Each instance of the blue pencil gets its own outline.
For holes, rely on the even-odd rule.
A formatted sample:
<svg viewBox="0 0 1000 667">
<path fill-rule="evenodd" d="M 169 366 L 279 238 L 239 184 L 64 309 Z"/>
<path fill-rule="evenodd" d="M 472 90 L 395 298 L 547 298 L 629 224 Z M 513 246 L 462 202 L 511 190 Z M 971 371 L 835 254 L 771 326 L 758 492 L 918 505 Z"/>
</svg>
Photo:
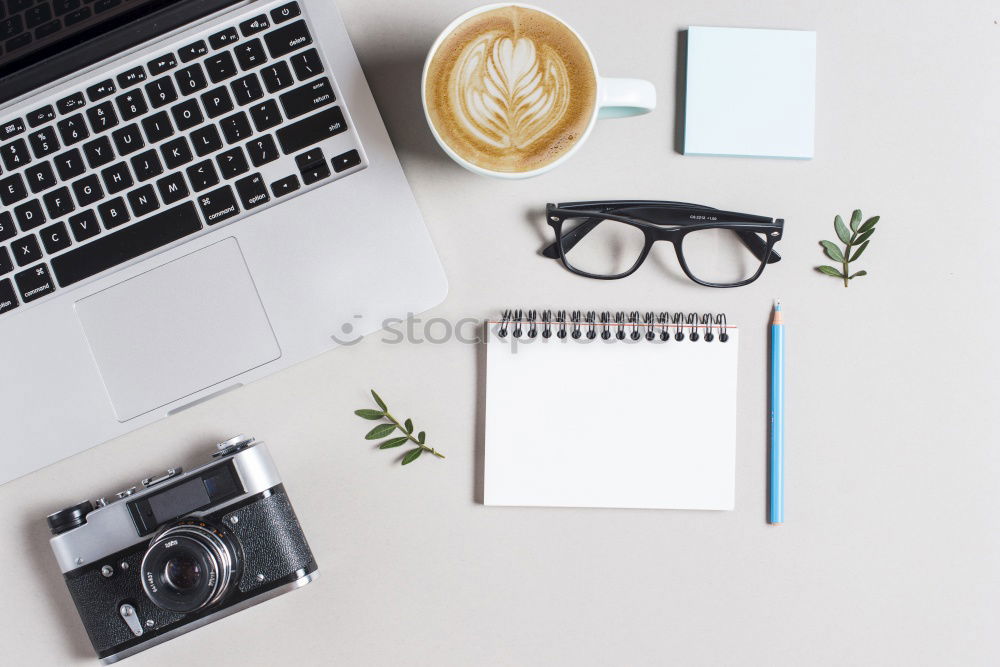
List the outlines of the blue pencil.
<svg viewBox="0 0 1000 667">
<path fill-rule="evenodd" d="M 784 327 L 782 310 L 780 300 L 775 301 L 771 330 L 770 407 L 770 449 L 769 472 L 769 523 L 777 525 L 784 523 Z"/>
</svg>

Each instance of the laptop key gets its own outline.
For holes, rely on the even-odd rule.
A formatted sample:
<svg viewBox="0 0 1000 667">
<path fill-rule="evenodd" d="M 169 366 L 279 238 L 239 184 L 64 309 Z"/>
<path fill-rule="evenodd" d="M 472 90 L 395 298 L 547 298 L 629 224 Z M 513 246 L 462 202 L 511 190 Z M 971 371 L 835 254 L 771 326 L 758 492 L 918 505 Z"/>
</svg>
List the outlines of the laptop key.
<svg viewBox="0 0 1000 667">
<path fill-rule="evenodd" d="M 140 65 L 121 73 L 117 77 L 117 81 L 120 87 L 123 89 L 139 83 L 146 80 L 146 74 L 142 66 Z"/>
<path fill-rule="evenodd" d="M 148 184 L 129 192 L 127 197 L 135 217 L 140 217 L 158 209 L 159 205 L 153 185 Z"/>
<path fill-rule="evenodd" d="M 301 11 L 297 2 L 290 2 L 270 11 L 270 14 L 272 19 L 275 24 L 281 23 L 301 15 Z"/>
<path fill-rule="evenodd" d="M 24 174 L 32 193 L 37 194 L 56 185 L 56 179 L 50 162 L 43 162 L 32 166 L 25 170 Z"/>
<path fill-rule="evenodd" d="M 182 95 L 189 95 L 203 89 L 207 86 L 207 81 L 204 71 L 200 65 L 196 63 L 178 71 L 174 75 L 178 87 Z"/>
<path fill-rule="evenodd" d="M 19 304 L 17 300 L 16 292 L 10 279 L 0 280 L 0 314 L 4 313 L 17 308 Z"/>
<path fill-rule="evenodd" d="M 114 194 L 132 186 L 134 182 L 130 172 L 125 162 L 120 162 L 103 170 L 101 174 L 108 194 Z"/>
<path fill-rule="evenodd" d="M 269 135 L 265 135 L 251 141 L 246 144 L 246 149 L 254 166 L 259 167 L 267 163 L 278 159 L 279 153 L 273 138 Z"/>
<path fill-rule="evenodd" d="M 55 111 L 51 105 L 47 105 L 27 114 L 28 124 L 33 128 L 42 125 L 55 119 Z"/>
<path fill-rule="evenodd" d="M 29 29 L 35 28 L 51 20 L 53 16 L 51 8 L 48 4 L 40 4 L 28 10 L 25 15 L 26 25 Z"/>
<path fill-rule="evenodd" d="M 49 35 L 51 35 L 59 31 L 62 27 L 61 23 L 57 18 L 56 20 L 52 20 L 41 25 L 35 29 L 35 39 L 40 39 Z"/>
<path fill-rule="evenodd" d="M 266 44 L 272 58 L 279 58 L 313 42 L 304 20 L 300 20 L 272 31 L 264 36 Z"/>
<path fill-rule="evenodd" d="M 206 111 L 207 115 L 211 119 L 232 111 L 234 107 L 232 99 L 225 87 L 218 87 L 201 95 L 201 99 Z"/>
<path fill-rule="evenodd" d="M 234 81 L 230 84 L 232 91 L 237 103 L 242 106 L 261 98 L 264 94 L 260 81 L 256 74 L 250 74 Z"/>
<path fill-rule="evenodd" d="M 72 216 L 68 220 L 69 226 L 73 234 L 74 239 L 78 242 L 84 241 L 98 234 L 100 230 L 96 215 L 93 210 L 86 210 Z"/>
<path fill-rule="evenodd" d="M 143 119 L 141 123 L 149 143 L 154 144 L 173 135 L 174 131 L 166 111 L 161 111 Z"/>
<path fill-rule="evenodd" d="M 107 101 L 87 109 L 86 113 L 93 131 L 96 134 L 112 128 L 118 125 L 119 121 L 113 105 L 111 101 Z"/>
<path fill-rule="evenodd" d="M 277 130 L 278 141 L 285 154 L 295 153 L 305 148 L 347 130 L 347 126 L 339 106 L 334 106 L 318 113 L 282 127 Z"/>
<path fill-rule="evenodd" d="M 41 203 L 37 200 L 30 200 L 15 207 L 14 212 L 21 230 L 25 232 L 43 225 L 46 221 L 42 210 Z"/>
<path fill-rule="evenodd" d="M 273 193 L 276 198 L 289 194 L 299 189 L 300 186 L 298 178 L 293 174 L 272 183 L 270 187 Z"/>
<path fill-rule="evenodd" d="M 213 83 L 218 83 L 235 75 L 237 71 L 236 64 L 231 54 L 227 51 L 215 55 L 206 60 L 204 64 L 210 78 Z"/>
<path fill-rule="evenodd" d="M 18 266 L 26 266 L 40 260 L 42 256 L 42 251 L 36 236 L 33 233 L 19 238 L 11 244 L 11 249 Z"/>
<path fill-rule="evenodd" d="M 183 165 L 191 161 L 193 157 L 190 147 L 185 137 L 181 136 L 162 145 L 160 148 L 165 163 L 168 169 L 173 169 Z"/>
<path fill-rule="evenodd" d="M 176 105 L 171 108 L 171 112 L 178 131 L 185 131 L 194 127 L 202 123 L 204 118 L 196 99 L 190 99 Z"/>
<path fill-rule="evenodd" d="M 261 39 L 255 38 L 237 46 L 234 50 L 237 60 L 242 70 L 247 71 L 252 69 L 264 63 L 267 58 Z"/>
<path fill-rule="evenodd" d="M 151 76 L 156 76 L 170 70 L 177 66 L 177 59 L 175 55 L 171 53 L 168 53 L 153 60 L 147 63 L 147 69 Z"/>
<path fill-rule="evenodd" d="M 68 187 L 63 186 L 44 195 L 43 199 L 49 219 L 55 220 L 70 213 L 76 209 Z"/>
<path fill-rule="evenodd" d="M 59 121 L 57 125 L 58 130 L 64 145 L 69 146 L 89 138 L 90 134 L 88 130 L 82 112 Z"/>
<path fill-rule="evenodd" d="M 221 49 L 234 43 L 240 38 L 235 27 L 231 27 L 214 34 L 209 37 L 209 43 L 213 49 Z"/>
<path fill-rule="evenodd" d="M 328 78 L 320 79 L 296 88 L 280 95 L 279 99 L 286 116 L 289 119 L 304 115 L 334 102 L 336 98 Z"/>
<path fill-rule="evenodd" d="M 267 130 L 280 124 L 282 118 L 276 102 L 273 100 L 267 100 L 249 108 L 250 115 L 258 132 L 262 132 Z"/>
<path fill-rule="evenodd" d="M 39 265 L 18 273 L 14 276 L 21 299 L 25 304 L 56 291 L 48 267 L 44 264 Z"/>
<path fill-rule="evenodd" d="M 125 205 L 123 198 L 117 197 L 98 205 L 98 211 L 105 228 L 109 230 L 122 225 L 129 221 L 130 217 Z"/>
<path fill-rule="evenodd" d="M 24 181 L 20 174 L 14 174 L 6 178 L 0 178 L 0 201 L 6 206 L 10 206 L 27 197 L 27 191 L 25 187 Z"/>
<path fill-rule="evenodd" d="M 78 149 L 74 148 L 60 154 L 53 159 L 58 174 L 61 180 L 68 181 L 83 174 L 85 170 L 83 159 Z"/>
<path fill-rule="evenodd" d="M 15 120 L 8 121 L 0 125 L 0 141 L 6 140 L 24 132 L 25 128 L 24 121 L 20 119 L 13 119 Z"/>
<path fill-rule="evenodd" d="M 249 119 L 244 112 L 239 112 L 223 119 L 219 123 L 222 129 L 225 139 L 228 144 L 233 144 L 246 139 L 252 132 Z"/>
<path fill-rule="evenodd" d="M 47 127 L 36 131 L 29 135 L 28 139 L 36 158 L 42 158 L 54 152 L 60 148 L 60 145 L 53 127 Z"/>
<path fill-rule="evenodd" d="M 285 62 L 281 61 L 270 65 L 261 70 L 261 76 L 263 77 L 265 86 L 270 94 L 293 85 L 294 81 L 291 71 Z"/>
<path fill-rule="evenodd" d="M 208 125 L 191 133 L 191 141 L 198 156 L 202 157 L 222 148 L 222 141 L 218 131 L 214 125 Z"/>
<path fill-rule="evenodd" d="M 0 275 L 4 275 L 12 271 L 14 267 L 14 265 L 10 257 L 8 250 L 4 247 L 0 247 Z"/>
<path fill-rule="evenodd" d="M 134 123 L 114 131 L 112 136 L 119 155 L 124 156 L 136 151 L 144 147 L 145 143 L 140 132 L 138 124 Z"/>
<path fill-rule="evenodd" d="M 219 177 L 211 161 L 207 160 L 194 164 L 186 169 L 187 176 L 195 192 L 200 192 L 209 188 L 219 183 Z"/>
<path fill-rule="evenodd" d="M 96 102 L 112 94 L 117 91 L 114 81 L 110 79 L 108 79 L 91 86 L 86 89 L 88 99 L 92 102 Z"/>
<path fill-rule="evenodd" d="M 148 108 L 140 90 L 134 89 L 116 97 L 116 101 L 122 120 L 127 121 L 137 117 L 147 112 Z"/>
<path fill-rule="evenodd" d="M 83 145 L 83 152 L 88 164 L 91 168 L 97 168 L 109 163 L 114 157 L 113 150 L 110 141 L 105 135 Z"/>
<path fill-rule="evenodd" d="M 263 179 L 260 174 L 253 174 L 235 182 L 236 189 L 244 210 L 249 210 L 262 205 L 270 201 L 270 197 Z"/>
<path fill-rule="evenodd" d="M 243 174 L 249 171 L 249 166 L 241 148 L 237 146 L 221 153 L 216 158 L 217 163 L 223 179 L 230 179 Z"/>
<path fill-rule="evenodd" d="M 85 105 L 83 93 L 78 92 L 61 99 L 56 102 L 56 107 L 60 114 L 67 114 Z"/>
<path fill-rule="evenodd" d="M 118 231 L 101 237 L 64 253 L 52 259 L 52 269 L 60 286 L 65 287 L 178 240 L 195 232 L 202 228 L 194 202 L 187 201 L 174 207 L 160 211 Z"/>
<path fill-rule="evenodd" d="M 291 59 L 292 66 L 299 80 L 301 81 L 309 79 L 323 72 L 324 68 L 322 62 L 316 49 L 308 49 L 310 50 L 295 55 Z"/>
<path fill-rule="evenodd" d="M 76 181 L 71 185 L 78 204 L 82 207 L 89 206 L 103 199 L 104 193 L 99 178 L 97 174 L 90 174 Z"/>
<path fill-rule="evenodd" d="M 26 142 L 21 137 L 0 147 L 0 158 L 7 170 L 12 171 L 17 169 L 30 163 L 31 159 Z"/>
<path fill-rule="evenodd" d="M 72 241 L 63 223 L 60 222 L 43 229 L 39 232 L 45 249 L 48 254 L 54 254 L 70 246 Z"/>
<path fill-rule="evenodd" d="M 149 180 L 163 173 L 163 167 L 155 150 L 149 150 L 134 156 L 131 160 L 131 165 L 137 179 L 141 182 Z"/>
<path fill-rule="evenodd" d="M 214 225 L 238 214 L 240 210 L 231 187 L 226 185 L 217 189 L 199 195 L 198 200 L 202 213 L 208 225 Z"/>
<path fill-rule="evenodd" d="M 245 37 L 253 35 L 270 27 L 270 22 L 265 14 L 260 15 L 244 21 L 239 24 L 240 30 Z"/>
<path fill-rule="evenodd" d="M 357 150 L 351 150 L 332 158 L 331 162 L 335 172 L 339 173 L 345 170 L 355 166 L 361 163 L 361 159 Z"/>
<path fill-rule="evenodd" d="M 182 48 L 178 51 L 181 61 L 186 63 L 196 59 L 203 55 L 207 54 L 208 50 L 207 46 L 203 40 L 199 40 Z"/>
<path fill-rule="evenodd" d="M 81 22 L 91 17 L 92 11 L 90 7 L 85 7 L 71 12 L 64 17 L 64 25 L 69 26 Z"/>
<path fill-rule="evenodd" d="M 177 100 L 178 96 L 177 92 L 172 80 L 169 76 L 164 76 L 146 84 L 145 89 L 147 95 L 153 107 L 158 108 Z"/>
<path fill-rule="evenodd" d="M 13 238 L 17 234 L 15 227 L 12 214 L 8 211 L 0 211 L 0 242 Z"/>
<path fill-rule="evenodd" d="M 180 172 L 175 172 L 157 181 L 157 187 L 164 205 L 168 205 L 180 200 L 188 196 L 189 191 L 183 176 Z"/>
</svg>

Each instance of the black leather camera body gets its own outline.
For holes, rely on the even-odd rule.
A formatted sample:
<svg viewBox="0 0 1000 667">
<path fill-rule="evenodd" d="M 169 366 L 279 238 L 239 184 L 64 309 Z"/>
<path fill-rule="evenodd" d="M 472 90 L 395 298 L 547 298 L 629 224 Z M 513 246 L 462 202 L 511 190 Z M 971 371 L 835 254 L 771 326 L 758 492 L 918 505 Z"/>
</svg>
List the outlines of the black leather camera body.
<svg viewBox="0 0 1000 667">
<path fill-rule="evenodd" d="M 87 501 L 48 516 L 51 544 L 88 635 L 102 664 L 110 664 L 213 621 L 314 581 L 319 575 L 313 556 L 266 447 L 240 435 L 219 445 L 212 462 L 187 473 L 175 468 L 158 477 L 142 480 L 142 491 L 132 487 L 120 492 L 114 500 Z"/>
</svg>

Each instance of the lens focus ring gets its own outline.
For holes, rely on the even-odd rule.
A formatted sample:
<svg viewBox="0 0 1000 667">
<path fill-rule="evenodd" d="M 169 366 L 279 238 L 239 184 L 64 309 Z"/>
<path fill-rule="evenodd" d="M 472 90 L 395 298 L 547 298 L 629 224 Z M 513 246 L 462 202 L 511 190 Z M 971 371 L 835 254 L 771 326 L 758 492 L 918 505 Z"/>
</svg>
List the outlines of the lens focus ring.
<svg viewBox="0 0 1000 667">
<path fill-rule="evenodd" d="M 227 592 L 231 583 L 237 579 L 239 563 L 237 550 L 227 535 L 212 526 L 199 522 L 183 522 L 164 531 L 150 543 L 141 565 L 142 582 L 145 593 L 155 605 L 171 611 L 188 613 L 217 603 Z"/>
</svg>

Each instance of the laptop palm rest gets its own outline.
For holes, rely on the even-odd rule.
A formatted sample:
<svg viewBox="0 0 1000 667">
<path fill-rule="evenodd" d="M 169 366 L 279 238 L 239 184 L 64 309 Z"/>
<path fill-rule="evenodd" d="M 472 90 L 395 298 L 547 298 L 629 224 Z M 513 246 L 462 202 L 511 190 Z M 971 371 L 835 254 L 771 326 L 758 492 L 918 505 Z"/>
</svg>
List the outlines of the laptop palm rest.
<svg viewBox="0 0 1000 667">
<path fill-rule="evenodd" d="M 236 239 L 228 238 L 82 299 L 74 304 L 117 418 L 123 422 L 213 386 L 280 357 L 281 352 Z"/>
</svg>

